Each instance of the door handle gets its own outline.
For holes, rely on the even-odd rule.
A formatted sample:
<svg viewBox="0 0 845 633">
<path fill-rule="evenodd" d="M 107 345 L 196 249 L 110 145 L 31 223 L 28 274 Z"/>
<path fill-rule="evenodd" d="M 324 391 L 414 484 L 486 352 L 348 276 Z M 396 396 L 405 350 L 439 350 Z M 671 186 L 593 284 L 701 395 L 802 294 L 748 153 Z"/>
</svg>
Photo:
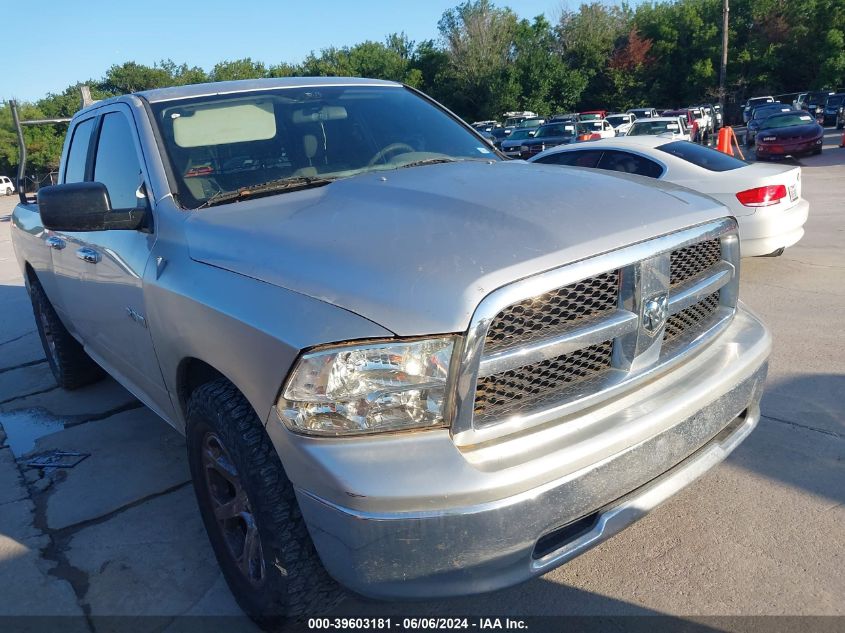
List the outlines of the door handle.
<svg viewBox="0 0 845 633">
<path fill-rule="evenodd" d="M 95 264 L 100 261 L 100 255 L 95 249 L 84 247 L 77 250 L 76 253 L 77 257 L 89 263 Z"/>
<path fill-rule="evenodd" d="M 58 250 L 65 248 L 66 243 L 64 239 L 56 236 L 50 236 L 44 241 L 50 248 Z"/>
</svg>

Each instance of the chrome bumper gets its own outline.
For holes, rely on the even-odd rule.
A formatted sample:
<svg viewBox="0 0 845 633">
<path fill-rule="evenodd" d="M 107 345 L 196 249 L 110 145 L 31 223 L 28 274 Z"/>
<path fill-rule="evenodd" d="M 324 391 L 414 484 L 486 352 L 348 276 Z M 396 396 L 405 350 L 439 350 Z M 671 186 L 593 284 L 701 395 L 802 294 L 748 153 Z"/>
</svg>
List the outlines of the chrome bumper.
<svg viewBox="0 0 845 633">
<path fill-rule="evenodd" d="M 341 487 L 328 491 L 319 469 L 344 469 L 340 454 L 312 443 L 291 452 L 290 439 L 271 418 L 268 430 L 296 486 L 300 506 L 322 561 L 332 576 L 357 593 L 380 598 L 423 598 L 478 593 L 512 585 L 555 568 L 623 529 L 725 458 L 751 431 L 759 420 L 759 403 L 766 375 L 770 336 L 760 321 L 743 309 L 729 328 L 697 359 L 692 360 L 695 384 L 664 377 L 641 392 L 648 393 L 647 402 L 633 405 L 618 413 L 622 426 L 634 427 L 646 423 L 656 431 L 623 450 L 552 480 L 491 500 L 487 490 L 477 490 L 477 502 L 456 504 L 456 498 L 444 493 L 440 499 L 413 497 L 409 476 L 445 491 L 455 483 L 455 473 L 446 472 L 448 460 L 412 448 L 412 442 L 398 448 L 404 468 L 382 464 L 372 442 L 346 446 L 348 452 L 362 451 L 355 459 L 356 467 L 336 476 Z M 481 482 L 498 475 L 491 464 L 478 463 L 476 470 Z M 369 495 L 363 491 L 360 470 L 369 469 Z M 506 470 L 514 477 L 517 470 L 537 469 L 531 461 Z M 421 433 L 415 440 L 423 445 L 438 438 Z M 428 468 L 419 468 L 419 453 L 425 453 Z M 333 457 L 321 462 L 323 450 Z M 411 441 L 397 435 L 393 442 Z"/>
</svg>

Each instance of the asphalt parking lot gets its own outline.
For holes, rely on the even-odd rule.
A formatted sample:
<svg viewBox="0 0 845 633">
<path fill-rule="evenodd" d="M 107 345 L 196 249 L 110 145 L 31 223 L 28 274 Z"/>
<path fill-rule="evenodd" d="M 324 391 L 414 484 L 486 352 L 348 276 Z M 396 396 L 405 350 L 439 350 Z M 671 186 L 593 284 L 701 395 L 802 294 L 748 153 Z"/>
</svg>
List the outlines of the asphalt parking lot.
<svg viewBox="0 0 845 633">
<path fill-rule="evenodd" d="M 822 156 L 803 158 L 803 189 L 811 207 L 805 238 L 781 257 L 743 260 L 741 298 L 764 318 L 774 333 L 774 346 L 761 423 L 748 440 L 720 466 L 623 533 L 567 565 L 524 585 L 484 596 L 431 603 L 385 605 L 349 598 L 333 614 L 417 613 L 479 615 L 669 615 L 684 618 L 713 615 L 845 615 L 845 204 L 845 149 L 837 148 L 841 134 L 829 128 Z M 219 572 L 197 512 L 181 437 L 110 378 L 72 393 L 57 388 L 44 358 L 24 285 L 11 249 L 9 220 L 16 198 L 0 198 L 0 584 L 0 616 L 71 615 L 63 630 L 102 630 L 101 616 L 158 616 L 134 622 L 133 631 L 164 630 L 177 615 L 234 616 L 241 614 Z M 27 465 L 29 457 L 54 449 L 88 455 L 72 468 L 42 469 Z M 225 630 L 253 628 L 249 621 L 228 619 Z"/>
</svg>

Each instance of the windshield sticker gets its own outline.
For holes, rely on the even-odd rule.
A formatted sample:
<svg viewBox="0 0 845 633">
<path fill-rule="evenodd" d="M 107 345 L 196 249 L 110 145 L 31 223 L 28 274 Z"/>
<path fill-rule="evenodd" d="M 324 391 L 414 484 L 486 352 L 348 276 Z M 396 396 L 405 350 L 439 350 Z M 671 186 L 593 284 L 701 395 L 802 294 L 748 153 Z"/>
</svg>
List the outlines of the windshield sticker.
<svg viewBox="0 0 845 633">
<path fill-rule="evenodd" d="M 811 121 L 812 119 L 810 116 L 806 115 L 802 115 L 798 117 L 801 119 L 799 120 L 806 121 Z"/>
<path fill-rule="evenodd" d="M 482 147 L 478 147 L 476 148 L 480 153 L 485 154 L 489 154 L 490 152 L 491 151 L 486 148 Z"/>
<path fill-rule="evenodd" d="M 574 126 L 568 125 L 563 128 L 567 131 L 572 131 L 574 130 Z"/>
</svg>

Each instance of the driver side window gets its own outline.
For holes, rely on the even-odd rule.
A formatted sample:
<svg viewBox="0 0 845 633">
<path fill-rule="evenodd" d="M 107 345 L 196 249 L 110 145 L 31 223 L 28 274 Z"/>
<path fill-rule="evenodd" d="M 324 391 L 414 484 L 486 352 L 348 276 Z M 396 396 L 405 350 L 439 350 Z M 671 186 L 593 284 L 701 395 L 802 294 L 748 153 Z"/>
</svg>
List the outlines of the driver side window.
<svg viewBox="0 0 845 633">
<path fill-rule="evenodd" d="M 94 181 L 102 183 L 106 186 L 113 209 L 131 209 L 146 206 L 146 199 L 135 194 L 142 182 L 141 169 L 133 137 L 134 131 L 126 117 L 117 111 L 104 115 L 97 144 L 94 169 Z"/>
</svg>

